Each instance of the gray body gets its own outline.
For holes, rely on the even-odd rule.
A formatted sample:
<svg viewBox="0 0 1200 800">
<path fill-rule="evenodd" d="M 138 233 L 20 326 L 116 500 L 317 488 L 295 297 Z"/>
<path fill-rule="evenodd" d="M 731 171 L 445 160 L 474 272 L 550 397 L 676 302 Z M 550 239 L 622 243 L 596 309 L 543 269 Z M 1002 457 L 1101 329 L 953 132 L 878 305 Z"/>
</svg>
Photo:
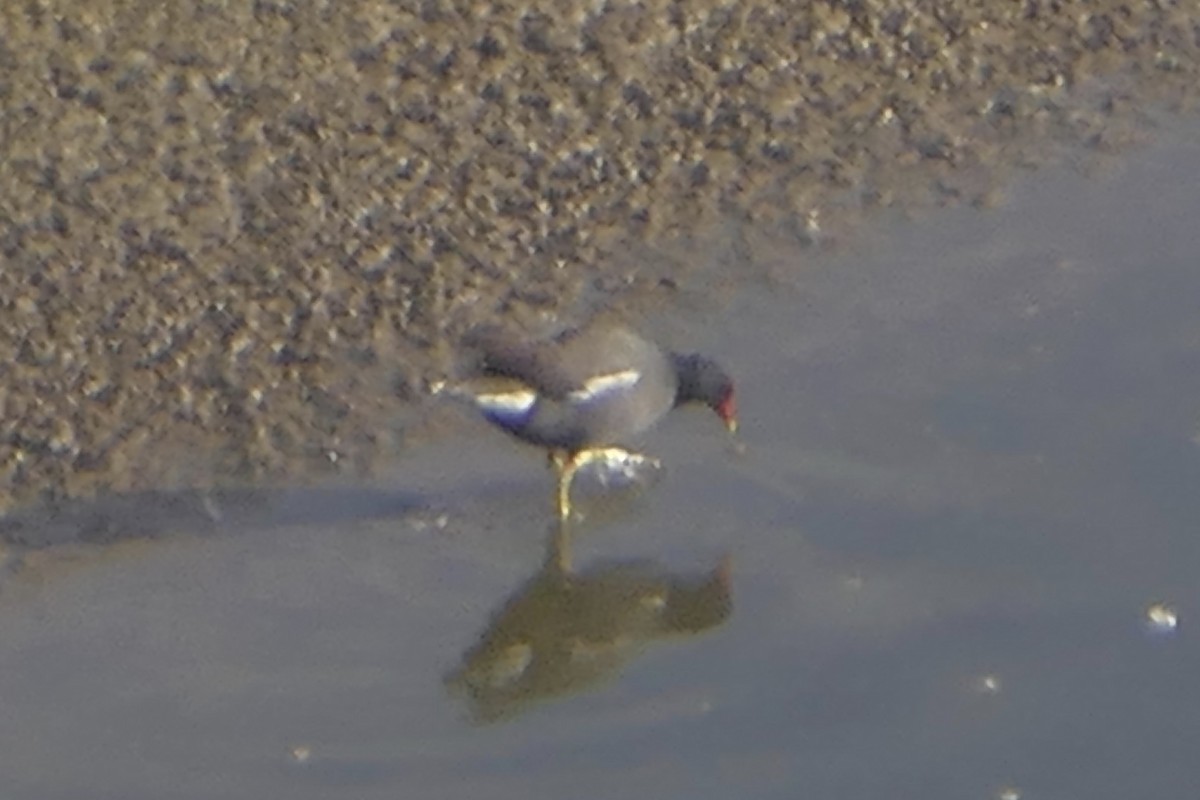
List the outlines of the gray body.
<svg viewBox="0 0 1200 800">
<path fill-rule="evenodd" d="M 475 392 L 475 401 L 488 419 L 523 440 L 535 445 L 574 452 L 590 447 L 620 444 L 650 427 L 675 406 L 678 377 L 669 355 L 623 326 L 607 325 L 569 333 L 549 342 L 522 342 L 493 333 L 482 340 L 485 372 L 511 382 L 504 388 L 495 388 L 490 392 Z"/>
</svg>

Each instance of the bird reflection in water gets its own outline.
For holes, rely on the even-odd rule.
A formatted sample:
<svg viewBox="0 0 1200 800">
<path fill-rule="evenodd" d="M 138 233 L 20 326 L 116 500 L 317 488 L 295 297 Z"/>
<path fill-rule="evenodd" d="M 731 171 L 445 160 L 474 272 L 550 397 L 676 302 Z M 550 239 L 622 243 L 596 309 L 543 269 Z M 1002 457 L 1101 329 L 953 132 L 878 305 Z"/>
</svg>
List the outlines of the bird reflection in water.
<svg viewBox="0 0 1200 800">
<path fill-rule="evenodd" d="M 560 524 L 551 534 L 543 567 L 496 612 L 478 644 L 465 654 L 460 667 L 444 679 L 449 690 L 465 697 L 474 720 L 483 724 L 517 716 L 540 702 L 581 692 L 611 679 L 649 643 L 672 636 L 692 636 L 714 628 L 726 620 L 732 611 L 730 560 L 727 555 L 711 571 L 698 575 L 672 574 L 655 562 L 643 560 L 606 563 L 575 572 L 571 564 L 569 528 Z"/>
</svg>

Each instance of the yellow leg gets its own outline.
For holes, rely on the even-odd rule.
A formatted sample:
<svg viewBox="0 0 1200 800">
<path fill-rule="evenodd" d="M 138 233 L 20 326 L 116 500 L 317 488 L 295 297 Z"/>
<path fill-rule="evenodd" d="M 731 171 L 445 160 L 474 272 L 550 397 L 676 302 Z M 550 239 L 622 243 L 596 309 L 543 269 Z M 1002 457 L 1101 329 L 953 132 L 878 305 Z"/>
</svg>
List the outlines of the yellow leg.
<svg viewBox="0 0 1200 800">
<path fill-rule="evenodd" d="M 558 524 L 553 527 L 547 546 L 545 569 L 554 570 L 564 575 L 571 573 L 572 563 L 571 528 L 568 520 L 560 520 Z"/>
<path fill-rule="evenodd" d="M 574 475 L 578 468 L 576 461 L 577 456 L 554 450 L 550 455 L 551 464 L 555 470 L 557 479 L 557 508 L 560 521 L 566 522 L 570 515 L 570 489 Z"/>
</svg>

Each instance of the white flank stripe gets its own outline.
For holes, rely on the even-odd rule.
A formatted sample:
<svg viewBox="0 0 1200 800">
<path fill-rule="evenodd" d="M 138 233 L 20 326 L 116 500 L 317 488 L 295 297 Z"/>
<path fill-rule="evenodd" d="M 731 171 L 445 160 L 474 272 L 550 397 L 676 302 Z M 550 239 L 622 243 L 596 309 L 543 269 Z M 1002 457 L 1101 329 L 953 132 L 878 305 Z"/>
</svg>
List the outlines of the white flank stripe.
<svg viewBox="0 0 1200 800">
<path fill-rule="evenodd" d="M 640 371 L 631 369 L 595 376 L 586 381 L 583 388 L 570 392 L 569 397 L 572 401 L 584 402 L 606 393 L 631 387 L 637 384 L 641 376 Z"/>
<path fill-rule="evenodd" d="M 487 393 L 474 394 L 474 402 L 483 412 L 504 416 L 514 416 L 526 413 L 536 402 L 537 396 L 534 391 L 528 389 L 507 392 Z"/>
</svg>

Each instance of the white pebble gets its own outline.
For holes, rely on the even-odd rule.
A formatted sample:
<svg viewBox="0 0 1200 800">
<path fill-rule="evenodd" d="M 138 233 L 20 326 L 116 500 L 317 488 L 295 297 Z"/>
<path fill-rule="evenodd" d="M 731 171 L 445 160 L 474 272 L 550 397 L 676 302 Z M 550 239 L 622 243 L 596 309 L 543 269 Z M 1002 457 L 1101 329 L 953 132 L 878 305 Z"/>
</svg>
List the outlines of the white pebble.
<svg viewBox="0 0 1200 800">
<path fill-rule="evenodd" d="M 1155 603 L 1148 608 L 1145 615 L 1147 628 L 1153 633 L 1173 633 L 1177 628 L 1179 623 L 1178 614 L 1174 608 L 1164 603 Z"/>
<path fill-rule="evenodd" d="M 991 695 L 995 695 L 1000 693 L 1002 686 L 999 676 L 994 674 L 986 674 L 978 678 L 976 682 L 976 687 L 979 692 Z"/>
</svg>

